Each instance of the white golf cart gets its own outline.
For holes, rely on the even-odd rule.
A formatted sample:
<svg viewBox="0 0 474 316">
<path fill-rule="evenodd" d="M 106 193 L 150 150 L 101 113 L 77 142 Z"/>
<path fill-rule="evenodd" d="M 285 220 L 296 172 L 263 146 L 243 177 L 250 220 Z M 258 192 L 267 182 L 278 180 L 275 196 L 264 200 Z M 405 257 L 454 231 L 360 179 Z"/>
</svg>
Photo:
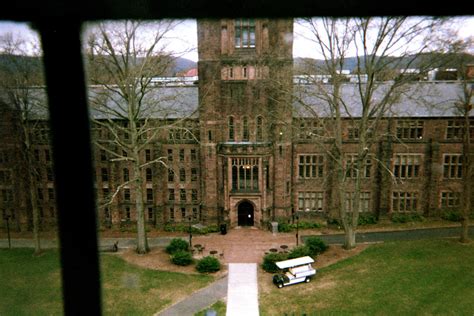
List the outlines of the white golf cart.
<svg viewBox="0 0 474 316">
<path fill-rule="evenodd" d="M 317 271 L 310 265 L 315 262 L 310 256 L 301 257 L 293 259 L 277 262 L 275 263 L 278 268 L 283 271 L 273 276 L 273 283 L 279 288 L 289 285 L 304 282 L 308 283 L 311 279 L 311 277 L 315 275 Z"/>
</svg>

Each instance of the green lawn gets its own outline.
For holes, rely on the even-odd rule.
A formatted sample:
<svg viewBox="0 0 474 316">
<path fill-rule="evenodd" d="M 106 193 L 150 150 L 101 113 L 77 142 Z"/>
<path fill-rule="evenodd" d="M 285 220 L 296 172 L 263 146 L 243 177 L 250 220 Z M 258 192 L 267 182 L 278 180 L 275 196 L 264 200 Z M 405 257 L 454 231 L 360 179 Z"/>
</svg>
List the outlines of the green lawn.
<svg viewBox="0 0 474 316">
<path fill-rule="evenodd" d="M 226 303 L 225 303 L 222 301 L 218 301 L 208 308 L 204 309 L 204 310 L 197 313 L 193 316 L 205 316 L 207 311 L 209 310 L 213 310 L 216 312 L 216 316 L 225 316 L 226 314 Z"/>
<path fill-rule="evenodd" d="M 316 314 L 405 315 L 474 315 L 474 243 L 463 245 L 454 240 L 423 240 L 425 241 L 396 242 L 374 245 L 368 248 L 359 255 L 320 270 L 310 284 L 300 284 L 278 289 L 271 284 L 271 274 L 260 272 L 260 310 L 262 315 L 312 315 Z"/>
<path fill-rule="evenodd" d="M 151 315 L 162 309 L 173 301 L 188 295 L 197 289 L 203 287 L 212 282 L 213 277 L 205 275 L 190 275 L 145 269 L 129 264 L 115 255 L 101 255 L 103 294 L 103 306 L 104 314 L 119 315 Z M 59 258 L 57 251 L 48 251 L 39 257 L 32 257 L 33 249 L 16 249 L 10 250 L 0 249 L 0 315 L 55 315 L 62 314 L 60 282 Z"/>
</svg>

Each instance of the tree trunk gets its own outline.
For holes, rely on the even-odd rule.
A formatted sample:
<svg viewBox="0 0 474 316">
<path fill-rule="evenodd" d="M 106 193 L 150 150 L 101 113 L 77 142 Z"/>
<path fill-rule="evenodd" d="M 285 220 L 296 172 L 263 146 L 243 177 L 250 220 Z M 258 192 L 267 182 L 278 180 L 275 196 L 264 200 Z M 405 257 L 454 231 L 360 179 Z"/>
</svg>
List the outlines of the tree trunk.
<svg viewBox="0 0 474 316">
<path fill-rule="evenodd" d="M 149 252 L 149 250 L 146 233 L 145 220 L 144 207 L 143 194 L 142 181 L 140 169 L 139 164 L 140 166 L 138 151 L 135 156 L 134 167 L 134 175 L 136 178 L 134 182 L 135 186 L 136 200 L 136 209 L 137 231 L 137 247 L 136 252 L 140 254 L 145 254 Z"/>
<path fill-rule="evenodd" d="M 37 200 L 37 190 L 35 178 L 36 169 L 33 165 L 31 157 L 31 149 L 30 132 L 27 126 L 28 122 L 24 118 L 22 122 L 24 141 L 24 155 L 25 159 L 27 176 L 30 195 L 30 200 L 32 211 L 33 233 L 35 248 L 34 255 L 37 255 L 41 253 L 40 232 L 40 223 L 38 207 Z"/>
<path fill-rule="evenodd" d="M 347 250 L 348 250 L 352 249 L 356 247 L 356 230 L 351 226 L 353 225 L 348 225 L 345 229 L 345 239 L 343 247 L 344 248 Z"/>
</svg>

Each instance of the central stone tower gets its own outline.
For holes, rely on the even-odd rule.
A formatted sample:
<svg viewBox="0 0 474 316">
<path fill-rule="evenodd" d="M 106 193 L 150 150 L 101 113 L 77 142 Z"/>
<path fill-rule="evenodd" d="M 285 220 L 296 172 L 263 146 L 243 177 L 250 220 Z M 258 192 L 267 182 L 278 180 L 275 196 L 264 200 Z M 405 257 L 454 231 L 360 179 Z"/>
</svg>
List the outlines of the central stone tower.
<svg viewBox="0 0 474 316">
<path fill-rule="evenodd" d="M 202 208 L 208 223 L 225 223 L 231 226 L 253 226 L 262 227 L 270 221 L 291 216 L 292 116 L 291 96 L 292 88 L 292 67 L 293 19 L 224 19 L 222 20 L 198 20 L 198 34 L 199 110 L 201 150 Z"/>
</svg>

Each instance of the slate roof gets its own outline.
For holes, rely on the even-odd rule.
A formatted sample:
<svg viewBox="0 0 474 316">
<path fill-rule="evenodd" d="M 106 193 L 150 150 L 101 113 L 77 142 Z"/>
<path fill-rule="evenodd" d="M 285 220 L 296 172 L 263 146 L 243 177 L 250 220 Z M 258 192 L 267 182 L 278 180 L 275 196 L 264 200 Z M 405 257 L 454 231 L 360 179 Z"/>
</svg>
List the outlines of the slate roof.
<svg viewBox="0 0 474 316">
<path fill-rule="evenodd" d="M 420 82 L 406 85 L 399 97 L 390 109 L 387 116 L 398 117 L 450 117 L 459 115 L 456 111 L 454 105 L 460 98 L 462 91 L 461 83 L 453 82 Z M 198 86 L 161 86 L 152 88 L 146 95 L 143 102 L 144 106 L 143 117 L 160 118 L 167 118 L 171 119 L 188 117 L 193 118 L 198 118 Z M 329 93 L 333 90 L 330 84 L 323 85 L 294 85 L 295 97 L 293 101 L 294 117 L 313 117 L 312 111 L 316 111 L 321 117 L 327 117 L 331 111 L 324 100 L 324 93 Z M 342 88 L 342 99 L 347 106 L 348 112 L 343 116 L 361 116 L 361 104 L 358 93 L 358 85 L 354 83 L 345 83 Z M 35 104 L 46 104 L 46 95 L 43 88 L 35 88 L 31 90 Z M 117 96 L 113 98 L 109 96 L 100 96 L 106 100 L 108 105 L 119 113 L 125 112 L 119 105 Z M 46 108 L 42 106 L 34 109 L 30 117 L 34 119 L 47 119 L 47 113 Z M 105 118 L 111 114 L 99 110 L 92 101 L 90 103 L 91 113 L 96 119 Z M 105 91 L 102 87 L 89 87 L 90 100 L 94 100 L 98 96 Z M 383 91 L 389 88 L 389 84 L 381 83 L 375 92 L 374 100 L 379 101 L 382 97 Z M 0 99 L 7 103 L 6 95 L 0 95 Z"/>
<path fill-rule="evenodd" d="M 456 82 L 433 82 L 418 82 L 403 86 L 403 87 L 387 113 L 386 117 L 450 117 L 459 115 L 456 110 L 455 103 L 461 101 L 463 93 L 461 84 Z M 294 87 L 295 93 L 295 98 L 293 102 L 294 113 L 294 117 L 313 117 L 314 113 L 318 113 L 322 117 L 326 117 L 330 116 L 331 111 L 325 99 L 332 94 L 332 85 L 299 85 Z M 359 85 L 354 83 L 347 83 L 342 86 L 341 98 L 346 105 L 347 110 L 343 114 L 344 117 L 361 117 L 362 109 L 359 90 Z M 382 83 L 375 89 L 373 100 L 379 103 L 390 87 L 390 83 Z"/>
</svg>

